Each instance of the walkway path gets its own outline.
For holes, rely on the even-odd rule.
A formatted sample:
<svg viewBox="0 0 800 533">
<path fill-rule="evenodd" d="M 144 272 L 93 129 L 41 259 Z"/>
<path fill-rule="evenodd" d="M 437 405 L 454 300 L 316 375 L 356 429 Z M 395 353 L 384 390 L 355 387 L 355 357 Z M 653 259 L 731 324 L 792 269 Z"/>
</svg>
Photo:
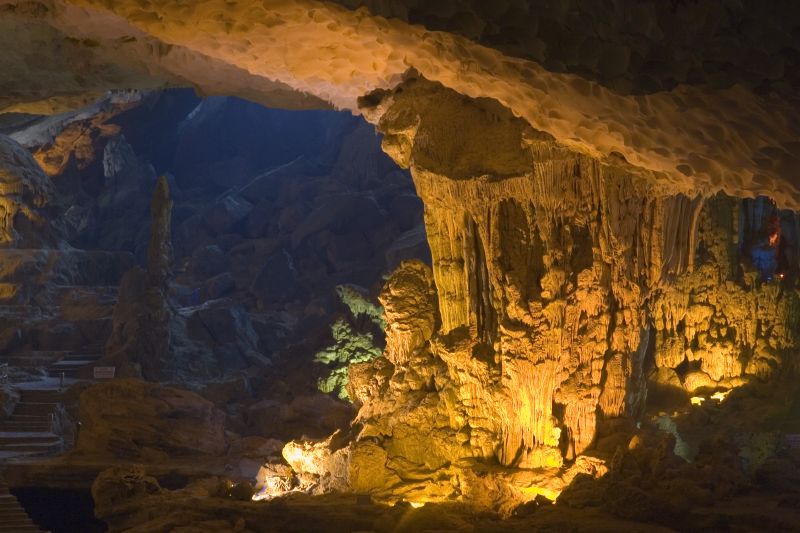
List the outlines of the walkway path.
<svg viewBox="0 0 800 533">
<path fill-rule="evenodd" d="M 4 479 L 0 475 L 0 530 L 4 533 L 19 533 L 36 532 L 41 533 L 43 530 L 34 524 L 18 501 L 16 497 L 10 493 Z"/>
</svg>

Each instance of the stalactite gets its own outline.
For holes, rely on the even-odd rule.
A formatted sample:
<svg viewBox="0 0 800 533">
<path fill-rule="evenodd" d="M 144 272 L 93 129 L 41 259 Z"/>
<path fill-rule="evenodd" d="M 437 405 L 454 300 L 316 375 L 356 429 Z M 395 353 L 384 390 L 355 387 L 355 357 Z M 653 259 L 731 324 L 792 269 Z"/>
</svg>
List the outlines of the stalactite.
<svg viewBox="0 0 800 533">
<path fill-rule="evenodd" d="M 491 103 L 476 105 L 437 86 L 418 82 L 393 95 L 391 106 L 419 111 L 416 118 L 386 110 L 380 125 L 388 153 L 410 165 L 417 191 L 423 201 L 441 326 L 412 357 L 395 355 L 408 353 L 407 341 L 396 334 L 388 315 L 387 355 L 394 368 L 372 363 L 374 385 L 360 389 L 382 391 L 364 403 L 359 418 L 366 424 L 362 435 L 381 439 L 393 472 L 400 477 L 421 476 L 435 484 L 428 460 L 409 460 L 408 439 L 425 438 L 433 457 L 447 457 L 451 464 L 477 459 L 525 469 L 556 469 L 591 449 L 600 427 L 612 418 L 642 416 L 649 379 L 685 388 L 688 394 L 701 387 L 738 386 L 753 378 L 765 378 L 781 367 L 781 352 L 797 346 L 789 322 L 799 315 L 797 290 L 774 283 L 762 283 L 750 268 L 741 277 L 736 245 L 759 233 L 751 226 L 772 213 L 770 204 L 759 201 L 736 205 L 737 200 L 674 191 L 626 172 L 625 164 L 611 165 L 564 148 Z M 471 117 L 463 122 L 477 127 L 457 134 L 439 120 L 449 116 Z M 412 418 L 411 430 L 397 431 L 398 423 Z M 459 161 L 462 155 L 466 161 L 480 162 L 479 172 Z M 396 132 L 407 132 L 409 120 L 415 124 L 412 137 Z M 433 118 L 422 111 L 436 104 Z M 655 364 L 655 374 L 646 375 L 649 364 Z M 448 158 L 435 151 L 445 146 Z"/>
</svg>

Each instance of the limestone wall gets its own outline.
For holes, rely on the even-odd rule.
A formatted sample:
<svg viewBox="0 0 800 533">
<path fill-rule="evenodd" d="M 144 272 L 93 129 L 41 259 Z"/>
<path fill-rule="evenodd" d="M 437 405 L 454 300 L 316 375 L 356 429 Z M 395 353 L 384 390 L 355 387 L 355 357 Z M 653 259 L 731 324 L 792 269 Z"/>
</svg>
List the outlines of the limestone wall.
<svg viewBox="0 0 800 533">
<path fill-rule="evenodd" d="M 753 235 L 776 226 L 765 207 L 759 220 L 743 221 L 742 200 L 729 197 L 675 194 L 616 166 L 570 151 L 537 132 L 493 102 L 469 100 L 423 80 L 413 80 L 366 111 L 379 112 L 385 151 L 410 166 L 424 209 L 434 268 L 404 264 L 389 281 L 384 299 L 388 310 L 422 300 L 438 307 L 437 315 L 408 325 L 402 312 L 388 315 L 387 357 L 350 369 L 356 398 L 362 405 L 357 421 L 362 430 L 354 449 L 378 443 L 386 455 L 384 485 L 374 482 L 373 490 L 391 485 L 395 494 L 420 492 L 431 498 L 462 496 L 469 492 L 462 477 L 464 466 L 480 464 L 551 472 L 549 480 L 557 479 L 558 469 L 592 448 L 601 425 L 615 419 L 640 420 L 647 397 L 648 382 L 685 389 L 683 400 L 702 386 L 712 390 L 742 386 L 749 379 L 766 379 L 782 368 L 788 350 L 796 348 L 797 290 L 787 277 L 797 273 L 797 265 L 782 263 L 786 272 L 761 272 L 749 258 L 757 256 L 760 244 L 751 237 L 741 243 L 739 235 Z M 784 256 L 790 257 L 794 238 L 784 234 Z M 796 219 L 785 213 L 787 227 Z M 436 293 L 425 292 L 432 280 Z"/>
</svg>

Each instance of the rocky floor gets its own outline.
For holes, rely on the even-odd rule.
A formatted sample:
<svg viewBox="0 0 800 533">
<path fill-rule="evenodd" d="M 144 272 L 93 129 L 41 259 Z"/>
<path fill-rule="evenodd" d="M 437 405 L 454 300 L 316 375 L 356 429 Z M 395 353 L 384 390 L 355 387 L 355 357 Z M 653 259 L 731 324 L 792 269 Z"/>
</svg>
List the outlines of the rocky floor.
<svg viewBox="0 0 800 533">
<path fill-rule="evenodd" d="M 458 504 L 430 504 L 417 508 L 405 503 L 392 506 L 377 505 L 353 495 L 345 495 L 314 497 L 302 495 L 289 496 L 268 502 L 242 502 L 223 497 L 207 496 L 209 482 L 202 487 L 195 486 L 180 493 L 154 494 L 134 498 L 129 505 L 102 516 L 114 527 L 132 532 L 165 531 L 189 527 L 191 531 L 204 532 L 220 531 L 297 533 L 370 531 L 377 532 L 426 532 L 441 531 L 496 532 L 534 531 L 549 532 L 642 532 L 711 531 L 726 532 L 773 531 L 795 531 L 800 517 L 799 509 L 786 506 L 780 507 L 764 496 L 739 497 L 715 506 L 700 506 L 691 513 L 696 522 L 688 526 L 681 518 L 662 517 L 656 521 L 617 516 L 599 506 L 576 508 L 565 505 L 528 506 L 519 515 L 506 518 Z"/>
</svg>

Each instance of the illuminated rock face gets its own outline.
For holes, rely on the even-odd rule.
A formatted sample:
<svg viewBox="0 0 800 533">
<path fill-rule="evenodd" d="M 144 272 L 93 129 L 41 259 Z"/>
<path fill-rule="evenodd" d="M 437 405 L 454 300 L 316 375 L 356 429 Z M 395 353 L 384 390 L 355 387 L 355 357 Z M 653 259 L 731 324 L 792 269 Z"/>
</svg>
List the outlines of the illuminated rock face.
<svg viewBox="0 0 800 533">
<path fill-rule="evenodd" d="M 493 98 L 535 127 L 576 150 L 605 160 L 619 154 L 649 177 L 685 190 L 701 188 L 738 195 L 772 193 L 781 205 L 797 209 L 799 196 L 794 176 L 800 110 L 794 97 L 797 74 L 797 46 L 790 30 L 799 23 L 792 5 L 773 6 L 750 0 L 731 7 L 712 0 L 687 2 L 623 1 L 596 9 L 579 2 L 446 2 L 423 6 L 418 2 L 339 1 L 353 10 L 319 0 L 264 0 L 258 3 L 209 0 L 185 5 L 166 1 L 46 0 L 39 2 L 4 0 L 0 4 L 0 45 L 25 52 L 4 58 L 0 111 L 45 112 L 77 106 L 109 88 L 157 88 L 167 83 L 196 86 L 204 94 L 236 95 L 275 106 L 304 107 L 329 105 L 356 110 L 358 98 L 375 89 L 394 87 L 411 69 L 471 98 Z"/>
<path fill-rule="evenodd" d="M 48 219 L 48 206 L 54 198 L 55 192 L 51 183 L 29 153 L 11 138 L 0 134 L 0 247 L 6 248 L 13 247 L 32 248 L 46 246 L 51 240 L 51 228 Z"/>
<path fill-rule="evenodd" d="M 797 269 L 797 214 L 790 212 L 779 213 L 766 198 L 742 201 L 725 197 L 715 197 L 707 202 L 700 214 L 697 240 L 702 256 L 693 272 L 687 272 L 654 292 L 651 305 L 655 339 L 655 380 L 663 384 L 679 386 L 691 392 L 704 388 L 736 388 L 754 378 L 767 379 L 784 366 L 790 351 L 796 349 L 798 341 L 796 327 L 800 305 L 797 291 L 788 288 L 784 281 L 795 276 Z"/>
<path fill-rule="evenodd" d="M 433 258 L 432 272 L 422 264 L 404 263 L 389 280 L 381 298 L 388 322 L 386 357 L 351 368 L 351 397 L 363 403 L 357 421 L 362 429 L 350 460 L 375 463 L 376 454 L 386 454 L 383 484 L 372 478 L 361 488 L 389 488 L 409 499 L 466 496 L 470 493 L 458 469 L 476 462 L 528 469 L 556 469 L 591 448 L 601 423 L 617 418 L 637 419 L 645 408 L 648 374 L 653 381 L 672 381 L 691 392 L 702 386 L 730 388 L 752 377 L 764 378 L 780 367 L 780 354 L 797 346 L 792 324 L 796 321 L 798 301 L 796 290 L 764 278 L 745 261 L 744 273 L 738 266 L 743 253 L 758 254 L 758 242 L 738 252 L 739 234 L 757 233 L 763 222 L 740 222 L 742 201 L 721 196 L 706 200 L 673 194 L 629 174 L 623 163 L 613 167 L 562 148 L 492 101 L 471 100 L 423 80 L 410 80 L 396 91 L 364 98 L 364 113 L 376 120 L 385 136 L 383 148 L 399 162 L 409 166 L 425 206 L 426 228 Z M 783 255 L 793 257 L 792 272 L 797 272 L 796 250 L 790 245 Z M 785 214 L 785 227 L 798 223 L 794 214 Z M 784 232 L 786 243 L 798 241 Z"/>
<path fill-rule="evenodd" d="M 677 57 L 659 69 L 658 58 L 674 51 L 648 46 L 654 42 L 674 42 L 683 32 L 682 17 L 672 19 L 678 29 L 660 28 L 655 3 L 631 2 L 625 16 L 610 18 L 642 35 L 641 40 L 615 28 L 597 44 L 570 28 L 568 13 L 550 13 L 559 25 L 545 24 L 558 47 L 534 41 L 528 3 L 522 13 L 473 1 L 465 12 L 449 1 L 429 11 L 370 1 L 372 10 L 345 10 L 328 2 L 267 0 L 261 3 L 208 1 L 195 3 L 53 0 L 49 10 L 9 0 L 1 2 L 15 30 L 3 33 L 48 57 L 84 56 L 87 75 L 74 78 L 60 65 L 23 65 L 2 108 L 20 111 L 107 87 L 147 87 L 167 81 L 193 84 L 207 93 L 221 92 L 298 107 L 330 104 L 362 112 L 385 135 L 383 147 L 400 165 L 410 167 L 422 200 L 434 267 L 405 262 L 389 281 L 382 297 L 388 323 L 386 356 L 351 366 L 347 393 L 361 404 L 347 470 L 353 490 L 418 501 L 461 497 L 479 502 L 495 478 L 497 492 L 557 494 L 578 468 L 595 475 L 604 471 L 585 457 L 603 426 L 640 418 L 651 383 L 691 391 L 742 386 L 749 380 L 770 378 L 787 366 L 787 353 L 796 347 L 797 293 L 780 278 L 797 272 L 797 252 L 781 251 L 781 243 L 798 243 L 796 215 L 779 221 L 777 230 L 756 215 L 765 208 L 713 195 L 719 191 L 745 196 L 770 192 L 782 206 L 800 206 L 796 180 L 799 111 L 791 88 L 798 72 L 776 59 L 794 40 L 783 35 L 767 40 L 782 13 L 777 9 L 748 31 L 744 43 L 765 43 L 752 72 L 735 57 L 737 16 L 707 31 L 699 22 L 720 20 L 712 1 L 670 3 L 698 6 L 683 15 L 710 44 L 694 55 L 694 40 L 678 47 L 692 59 Z M 35 91 L 34 79 L 63 76 L 63 91 Z M 323 447 L 298 448 L 293 457 L 323 457 Z M 546 479 L 511 479 L 513 472 L 547 471 Z M 493 33 L 511 33 L 517 20 L 523 25 L 503 43 L 491 42 Z M 420 19 L 446 31 L 434 32 L 405 23 Z M 699 75 L 679 70 L 691 63 L 706 70 Z M 503 472 L 476 482 L 477 475 L 493 468 Z M 659 72 L 644 72 L 653 59 Z M 778 259 L 794 257 L 787 269 Z M 787 49 L 790 67 L 797 52 Z M 52 46 L 70 36 L 67 47 Z M 764 243 L 754 237 L 766 228 Z"/>
</svg>

